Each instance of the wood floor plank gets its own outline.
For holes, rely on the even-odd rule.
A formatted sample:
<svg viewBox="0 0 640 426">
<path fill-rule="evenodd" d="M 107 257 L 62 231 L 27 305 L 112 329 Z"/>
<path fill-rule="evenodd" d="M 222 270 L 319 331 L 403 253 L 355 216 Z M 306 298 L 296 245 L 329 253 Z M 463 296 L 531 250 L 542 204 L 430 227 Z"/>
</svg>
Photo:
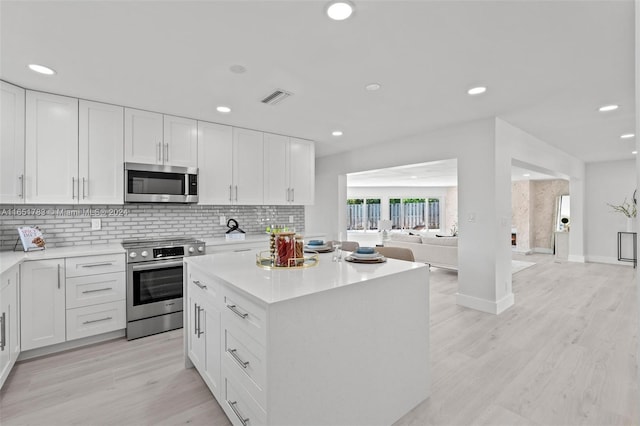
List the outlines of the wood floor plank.
<svg viewBox="0 0 640 426">
<path fill-rule="evenodd" d="M 638 297 L 634 269 L 626 266 L 559 262 L 549 255 L 513 256 L 519 260 L 532 261 L 536 264 L 513 275 L 514 306 L 497 317 L 456 305 L 457 275 L 454 271 L 430 269 L 432 396 L 397 422 L 397 426 L 464 425 L 640 425 L 640 394 L 638 384 Z M 131 341 L 120 339 L 16 364 L 0 394 L 0 425 L 215 425 L 226 426 L 230 423 L 195 370 L 184 368 L 182 329 Z"/>
</svg>

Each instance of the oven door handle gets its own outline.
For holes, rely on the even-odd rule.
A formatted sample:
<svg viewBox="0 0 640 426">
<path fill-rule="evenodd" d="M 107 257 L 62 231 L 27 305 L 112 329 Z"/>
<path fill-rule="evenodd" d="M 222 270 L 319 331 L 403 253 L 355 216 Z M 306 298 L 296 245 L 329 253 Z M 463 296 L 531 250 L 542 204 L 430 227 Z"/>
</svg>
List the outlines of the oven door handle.
<svg viewBox="0 0 640 426">
<path fill-rule="evenodd" d="M 182 266 L 183 264 L 182 258 L 178 260 L 164 261 L 154 261 L 146 262 L 138 264 L 131 264 L 131 270 L 136 271 L 149 270 L 170 267 Z"/>
</svg>

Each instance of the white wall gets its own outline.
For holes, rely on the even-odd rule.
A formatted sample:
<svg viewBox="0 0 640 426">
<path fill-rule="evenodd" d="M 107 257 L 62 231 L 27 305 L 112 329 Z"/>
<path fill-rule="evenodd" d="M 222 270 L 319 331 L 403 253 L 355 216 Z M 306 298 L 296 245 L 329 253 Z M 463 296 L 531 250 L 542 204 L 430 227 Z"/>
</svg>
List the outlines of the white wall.
<svg viewBox="0 0 640 426">
<path fill-rule="evenodd" d="M 585 243 L 588 261 L 611 263 L 631 264 L 617 261 L 617 231 L 626 231 L 626 218 L 623 214 L 615 212 L 606 204 L 621 204 L 625 198 L 630 202 L 636 186 L 636 165 L 634 160 L 586 163 L 586 186 L 588 190 L 585 199 L 586 212 L 585 217 L 585 227 L 590 231 L 586 234 Z"/>
</svg>

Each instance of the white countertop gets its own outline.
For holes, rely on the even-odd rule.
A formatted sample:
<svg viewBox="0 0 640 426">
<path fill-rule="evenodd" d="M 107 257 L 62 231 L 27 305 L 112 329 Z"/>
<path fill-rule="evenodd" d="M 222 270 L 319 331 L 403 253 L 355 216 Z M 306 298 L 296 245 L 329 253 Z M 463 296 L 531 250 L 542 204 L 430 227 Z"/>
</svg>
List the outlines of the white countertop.
<svg viewBox="0 0 640 426">
<path fill-rule="evenodd" d="M 84 245 L 68 247 L 52 248 L 42 250 L 26 252 L 22 251 L 8 251 L 0 252 L 0 273 L 2 273 L 19 263 L 26 261 L 71 257 L 108 254 L 121 253 L 125 253 L 124 248 L 119 244 L 97 244 L 95 245 Z"/>
<path fill-rule="evenodd" d="M 421 268 L 428 269 L 425 264 L 388 259 L 386 263 L 374 264 L 361 264 L 351 263 L 344 260 L 340 262 L 332 262 L 332 253 L 319 254 L 319 265 L 301 269 L 285 270 L 281 269 L 273 270 L 261 268 L 256 265 L 256 255 L 260 250 L 253 251 L 221 253 L 189 258 L 185 258 L 186 262 L 197 266 L 247 294 L 256 298 L 263 302 L 270 304 L 358 283 Z M 425 270 L 425 279 L 429 275 Z"/>
</svg>

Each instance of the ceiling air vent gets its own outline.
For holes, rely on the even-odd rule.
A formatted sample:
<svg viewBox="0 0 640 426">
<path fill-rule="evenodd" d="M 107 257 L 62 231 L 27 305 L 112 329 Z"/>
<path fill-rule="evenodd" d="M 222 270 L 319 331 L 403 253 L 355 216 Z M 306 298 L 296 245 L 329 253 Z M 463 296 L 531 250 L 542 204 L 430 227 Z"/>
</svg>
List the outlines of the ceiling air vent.
<svg viewBox="0 0 640 426">
<path fill-rule="evenodd" d="M 265 104 L 274 105 L 278 103 L 292 95 L 294 95 L 292 93 L 285 91 L 281 89 L 276 89 L 274 92 L 268 95 L 260 101 Z"/>
</svg>

